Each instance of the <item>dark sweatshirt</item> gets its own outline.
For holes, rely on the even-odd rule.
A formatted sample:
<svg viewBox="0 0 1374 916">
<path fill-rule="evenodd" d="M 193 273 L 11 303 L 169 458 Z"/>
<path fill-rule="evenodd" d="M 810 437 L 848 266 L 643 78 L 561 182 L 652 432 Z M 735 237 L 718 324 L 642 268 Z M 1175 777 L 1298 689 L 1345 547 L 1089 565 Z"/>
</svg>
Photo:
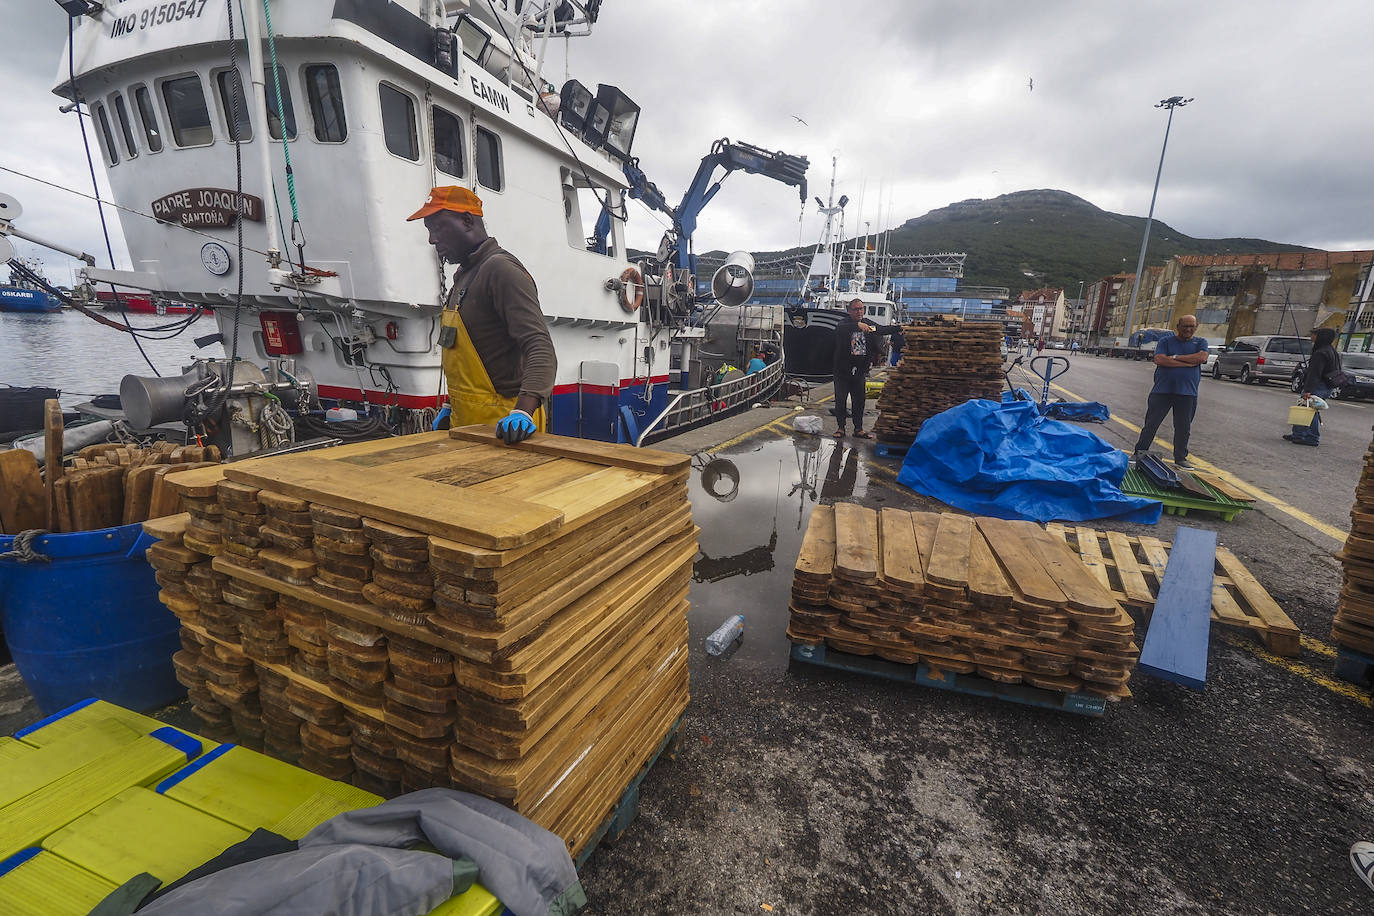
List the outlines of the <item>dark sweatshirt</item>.
<svg viewBox="0 0 1374 916">
<path fill-rule="evenodd" d="M 864 318 L 864 322 L 876 330 L 866 333 L 860 331 L 858 322 L 846 314 L 837 324 L 835 330 L 835 348 L 833 362 L 835 374 L 843 374 L 862 367 L 864 375 L 870 365 L 878 338 L 885 336 L 891 337 L 900 334 L 900 325 L 879 326 Z"/>
</svg>

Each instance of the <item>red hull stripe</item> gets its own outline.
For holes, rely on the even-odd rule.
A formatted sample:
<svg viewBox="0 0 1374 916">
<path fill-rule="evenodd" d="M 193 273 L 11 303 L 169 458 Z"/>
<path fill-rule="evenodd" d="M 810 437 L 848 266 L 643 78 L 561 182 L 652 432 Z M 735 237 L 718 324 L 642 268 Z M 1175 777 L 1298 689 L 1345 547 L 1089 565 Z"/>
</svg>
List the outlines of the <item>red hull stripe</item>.
<svg viewBox="0 0 1374 916">
<path fill-rule="evenodd" d="M 440 406 L 446 398 L 439 396 L 423 396 L 394 393 L 389 394 L 382 391 L 368 390 L 365 395 L 368 402 L 381 405 L 397 405 L 407 408 L 420 409 Z M 364 400 L 364 392 L 360 389 L 336 386 L 318 385 L 318 393 L 320 397 L 341 400 L 360 401 Z"/>
<path fill-rule="evenodd" d="M 609 395 L 615 393 L 613 388 L 608 386 L 584 385 L 580 389 L 585 393 L 605 394 Z M 561 394 L 574 393 L 579 390 L 578 382 L 554 386 L 553 395 Z M 640 378 L 622 379 L 619 386 L 623 389 L 628 387 L 642 386 L 647 380 Z M 648 382 L 653 384 L 666 383 L 669 379 L 668 375 L 649 377 Z"/>
</svg>

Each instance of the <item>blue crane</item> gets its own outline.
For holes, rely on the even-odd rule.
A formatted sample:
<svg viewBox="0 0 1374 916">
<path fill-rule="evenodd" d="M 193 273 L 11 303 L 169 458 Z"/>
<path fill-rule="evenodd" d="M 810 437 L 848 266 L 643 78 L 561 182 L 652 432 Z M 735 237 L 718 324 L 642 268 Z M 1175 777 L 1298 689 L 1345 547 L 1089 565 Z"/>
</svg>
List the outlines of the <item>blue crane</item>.
<svg viewBox="0 0 1374 916">
<path fill-rule="evenodd" d="M 677 207 L 671 207 L 663 194 L 641 169 L 637 157 L 628 160 L 622 165 L 629 185 L 629 197 L 643 201 L 644 205 L 669 215 L 673 228 L 668 232 L 673 263 L 680 272 L 695 275 L 696 257 L 691 248 L 691 241 L 700 213 L 720 189 L 722 181 L 732 172 L 739 170 L 752 174 L 759 174 L 798 188 L 800 200 L 804 203 L 807 195 L 806 174 L 809 163 L 806 157 L 771 151 L 743 142 L 731 142 L 728 137 L 715 141 L 709 154 L 702 159 L 695 176 Z M 595 229 L 592 249 L 605 253 L 610 230 L 611 213 L 603 207 Z M 725 168 L 725 174 L 713 181 L 713 176 L 718 168 Z"/>
</svg>

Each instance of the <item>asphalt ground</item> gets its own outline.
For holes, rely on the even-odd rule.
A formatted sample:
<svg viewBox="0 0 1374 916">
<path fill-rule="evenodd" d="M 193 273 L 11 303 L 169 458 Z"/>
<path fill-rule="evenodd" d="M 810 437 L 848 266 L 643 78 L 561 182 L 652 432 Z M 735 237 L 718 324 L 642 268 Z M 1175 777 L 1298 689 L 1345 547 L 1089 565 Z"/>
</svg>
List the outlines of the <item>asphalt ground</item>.
<svg viewBox="0 0 1374 916">
<path fill-rule="evenodd" d="M 822 388 L 809 403 L 758 409 L 659 445 L 695 455 L 690 494 L 702 536 L 690 611 L 692 696 L 673 751 L 663 756 L 641 785 L 638 817 L 618 843 L 598 849 L 581 872 L 593 913 L 986 913 L 1145 914 L 1371 913 L 1374 897 L 1351 870 L 1346 853 L 1353 840 L 1374 838 L 1374 792 L 1368 774 L 1374 727 L 1369 692 L 1332 678 L 1329 634 L 1340 570 L 1333 557 L 1374 417 L 1356 405 L 1337 405 L 1321 448 L 1301 450 L 1280 440 L 1286 395 L 1208 380 L 1194 433 L 1194 454 L 1261 491 L 1255 508 L 1228 525 L 1209 514 L 1164 518 L 1158 526 L 1097 525 L 1169 539 L 1179 523 L 1216 529 L 1306 634 L 1301 659 L 1277 659 L 1246 634 L 1214 628 L 1206 690 L 1196 691 L 1136 674 L 1131 700 L 1110 705 L 1102 718 L 1089 718 L 841 673 L 790 670 L 784 633 L 792 569 L 810 511 L 817 503 L 849 498 L 871 506 L 945 508 L 894 483 L 899 460 L 874 458 L 871 444 L 795 435 L 790 426 L 799 412 L 820 416 L 834 429 Z M 1063 386 L 1104 400 L 1120 420 L 1093 429 L 1129 449 L 1143 413 L 1149 366 L 1078 357 Z M 39 717 L 10 671 L 0 670 L 0 729 L 8 731 Z M 746 614 L 745 639 L 722 658 L 705 655 L 703 638 L 733 612 Z"/>
</svg>

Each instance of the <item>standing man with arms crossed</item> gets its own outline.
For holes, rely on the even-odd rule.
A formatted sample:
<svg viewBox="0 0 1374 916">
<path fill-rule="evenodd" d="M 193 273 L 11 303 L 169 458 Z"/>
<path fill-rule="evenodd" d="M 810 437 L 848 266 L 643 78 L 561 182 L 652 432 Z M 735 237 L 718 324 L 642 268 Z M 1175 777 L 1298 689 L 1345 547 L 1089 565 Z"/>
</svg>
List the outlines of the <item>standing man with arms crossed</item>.
<svg viewBox="0 0 1374 916">
<path fill-rule="evenodd" d="M 872 435 L 863 429 L 866 394 L 865 384 L 873 353 L 870 336 L 891 336 L 900 332 L 898 324 L 881 328 L 863 320 L 864 308 L 862 300 L 854 299 L 847 305 L 847 316 L 838 322 L 835 329 L 835 347 L 833 365 L 837 426 L 834 438 L 843 438 L 847 417 L 852 415 L 855 438 L 871 439 Z"/>
<path fill-rule="evenodd" d="M 1188 462 L 1188 448 L 1191 422 L 1196 411 L 1202 364 L 1206 361 L 1208 346 L 1206 339 L 1195 337 L 1198 323 L 1194 315 L 1184 315 L 1178 321 L 1175 334 L 1164 336 L 1158 341 L 1154 358 L 1156 367 L 1153 387 L 1148 397 L 1146 418 L 1134 451 L 1137 456 L 1149 449 L 1166 414 L 1173 412 L 1174 437 L 1173 446 L 1175 467 L 1192 470 L 1194 466 Z"/>
<path fill-rule="evenodd" d="M 434 187 L 424 205 L 407 220 L 423 219 L 431 243 L 444 262 L 461 264 L 441 315 L 440 344 L 450 400 L 433 425 L 438 430 L 451 413 L 450 426 L 495 423 L 498 436 L 509 445 L 547 428 L 547 412 L 556 373 L 556 356 L 533 279 L 523 265 L 486 233 L 480 198 L 465 187 Z"/>
</svg>

